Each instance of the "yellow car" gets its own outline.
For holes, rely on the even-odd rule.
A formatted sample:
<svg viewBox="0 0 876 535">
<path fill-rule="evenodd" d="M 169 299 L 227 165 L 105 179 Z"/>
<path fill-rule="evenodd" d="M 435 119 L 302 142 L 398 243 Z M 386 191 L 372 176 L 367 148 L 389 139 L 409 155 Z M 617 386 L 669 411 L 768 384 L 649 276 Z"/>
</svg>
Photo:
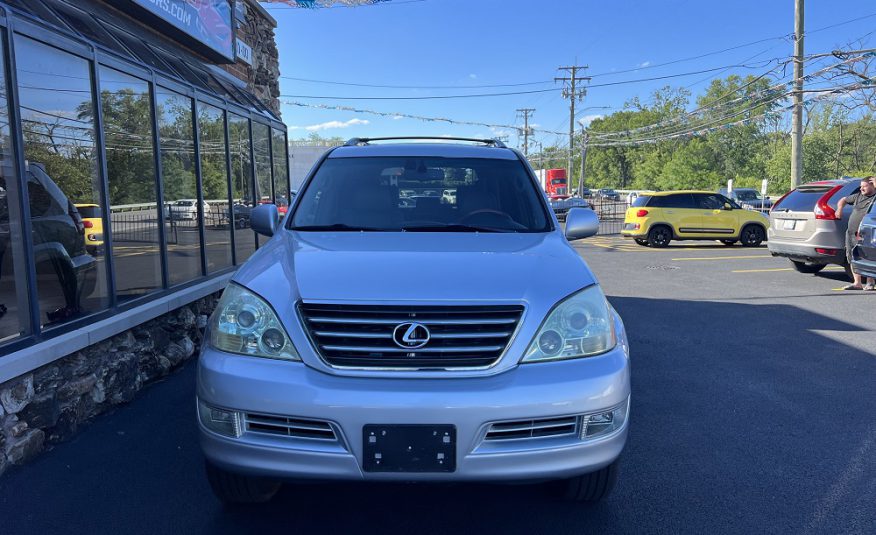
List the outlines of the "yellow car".
<svg viewBox="0 0 876 535">
<path fill-rule="evenodd" d="M 622 236 L 632 238 L 642 246 L 665 247 L 673 240 L 718 240 L 730 247 L 738 241 L 745 247 L 757 247 L 765 240 L 769 222 L 768 216 L 756 211 L 743 209 L 735 202 L 719 193 L 704 191 L 670 191 L 666 192 L 650 193 L 638 197 L 626 212 Z"/>
<path fill-rule="evenodd" d="M 103 237 L 103 228 L 102 211 L 100 206 L 96 204 L 74 204 L 82 219 L 85 230 L 85 238 L 86 250 L 92 254 L 101 250 L 104 244 Z"/>
</svg>

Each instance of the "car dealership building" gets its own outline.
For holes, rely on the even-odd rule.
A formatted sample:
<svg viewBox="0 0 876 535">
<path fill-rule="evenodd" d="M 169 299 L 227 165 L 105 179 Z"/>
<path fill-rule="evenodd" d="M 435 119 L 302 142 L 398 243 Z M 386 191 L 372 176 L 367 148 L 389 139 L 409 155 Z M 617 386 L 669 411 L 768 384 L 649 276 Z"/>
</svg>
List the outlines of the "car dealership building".
<svg viewBox="0 0 876 535">
<path fill-rule="evenodd" d="M 0 299 L 0 472 L 37 454 L 46 445 L 69 437 L 82 421 L 132 397 L 141 386 L 165 374 L 195 353 L 201 329 L 216 297 L 234 271 L 260 244 L 249 226 L 249 212 L 257 203 L 276 202 L 282 213 L 290 198 L 287 133 L 279 115 L 278 53 L 274 39 L 275 20 L 253 0 L 0 0 Z"/>
</svg>

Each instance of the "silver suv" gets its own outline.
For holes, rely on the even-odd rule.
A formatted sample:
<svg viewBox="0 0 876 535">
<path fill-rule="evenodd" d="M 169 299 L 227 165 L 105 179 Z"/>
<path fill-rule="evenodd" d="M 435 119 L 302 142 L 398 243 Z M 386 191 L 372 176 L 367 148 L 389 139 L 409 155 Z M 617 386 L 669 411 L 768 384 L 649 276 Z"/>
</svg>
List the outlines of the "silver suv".
<svg viewBox="0 0 876 535">
<path fill-rule="evenodd" d="M 860 184 L 860 179 L 844 179 L 808 182 L 786 194 L 773 205 L 770 214 L 770 228 L 768 232 L 768 249 L 773 256 L 788 258 L 796 270 L 803 273 L 817 273 L 830 264 L 842 265 L 850 278 L 851 274 L 845 250 L 845 235 L 851 210 L 847 210 L 841 219 L 836 217 L 836 210 L 839 200 L 855 192 Z"/>
<path fill-rule="evenodd" d="M 630 391 L 629 349 L 623 323 L 605 297 L 592 272 L 567 241 L 595 235 L 599 221 L 591 209 L 571 208 L 563 233 L 540 190 L 535 176 L 520 153 L 492 140 L 474 143 L 375 143 L 376 139 L 355 139 L 328 152 L 312 170 L 282 223 L 273 204 L 252 209 L 252 229 L 272 238 L 236 273 L 212 316 L 198 366 L 197 407 L 202 447 L 207 459 L 207 476 L 216 495 L 225 502 L 268 501 L 284 481 L 320 480 L 525 482 L 565 479 L 566 497 L 576 501 L 596 501 L 609 493 L 617 476 L 618 460 L 627 438 Z M 412 204 L 399 191 L 456 190 L 455 204 L 422 195 Z"/>
</svg>

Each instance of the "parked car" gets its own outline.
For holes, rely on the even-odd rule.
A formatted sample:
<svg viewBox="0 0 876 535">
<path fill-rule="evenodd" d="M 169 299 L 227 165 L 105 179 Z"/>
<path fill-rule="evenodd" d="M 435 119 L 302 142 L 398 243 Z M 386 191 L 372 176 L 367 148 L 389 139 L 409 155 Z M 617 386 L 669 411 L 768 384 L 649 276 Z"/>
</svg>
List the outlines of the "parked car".
<svg viewBox="0 0 876 535">
<path fill-rule="evenodd" d="M 866 277 L 876 278 L 876 212 L 871 212 L 864 217 L 859 229 L 858 238 L 858 243 L 853 252 L 853 266 L 855 271 Z"/>
<path fill-rule="evenodd" d="M 583 198 L 589 198 L 592 196 L 592 192 L 589 188 L 585 187 L 583 188 L 582 188 L 579 196 Z"/>
<path fill-rule="evenodd" d="M 616 201 L 620 200 L 620 196 L 615 190 L 608 188 L 602 188 L 597 191 L 595 196 L 599 199 L 606 200 Z"/>
<path fill-rule="evenodd" d="M 832 264 L 843 266 L 851 278 L 851 269 L 848 263 L 845 250 L 845 235 L 851 210 L 846 210 L 841 219 L 837 219 L 835 211 L 839 200 L 855 192 L 859 188 L 860 178 L 818 181 L 804 184 L 786 194 L 775 202 L 771 210 L 768 247 L 772 256 L 788 258 L 796 270 L 802 273 L 816 273 Z"/>
<path fill-rule="evenodd" d="M 717 193 L 704 191 L 668 191 L 640 195 L 626 211 L 622 236 L 632 238 L 640 245 L 665 248 L 672 240 L 718 240 L 727 245 L 733 245 L 738 242 L 747 247 L 758 247 L 765 239 L 770 220 L 761 213 L 743 209 L 733 201 Z"/>
<path fill-rule="evenodd" d="M 443 143 L 382 143 L 374 146 L 359 138 L 332 150 L 309 174 L 287 219 L 278 224 L 274 205 L 254 207 L 251 216 L 253 230 L 270 238 L 233 276 L 210 320 L 197 375 L 197 412 L 209 483 L 220 500 L 230 503 L 270 500 L 283 481 L 340 480 L 375 482 L 564 481 L 568 499 L 595 502 L 612 489 L 627 436 L 630 388 L 628 343 L 624 327 L 587 265 L 567 241 L 595 235 L 599 222 L 592 210 L 570 209 L 564 232 L 557 224 L 521 153 L 496 142 L 488 146 Z M 473 178 L 457 188 L 455 207 L 433 202 L 400 209 L 399 189 L 419 189 L 434 169 L 449 177 L 464 168 Z M 385 180 L 380 169 L 403 166 L 397 185 Z"/>
<path fill-rule="evenodd" d="M 180 199 L 166 205 L 165 212 L 165 216 L 173 220 L 190 220 L 194 221 L 198 219 L 197 199 Z M 210 213 L 210 204 L 204 200 L 202 205 L 204 214 Z"/>
<path fill-rule="evenodd" d="M 579 197 L 572 197 L 565 199 L 549 199 L 550 205 L 557 217 L 561 221 L 565 221 L 567 215 L 570 209 L 579 207 L 582 208 L 592 209 L 592 206 L 586 200 Z"/>
<path fill-rule="evenodd" d="M 773 204 L 769 197 L 761 197 L 759 191 L 753 188 L 734 188 L 728 195 L 727 188 L 721 188 L 719 193 L 735 201 L 744 208 L 752 210 L 767 211 L 771 208 Z"/>
<path fill-rule="evenodd" d="M 102 251 L 104 243 L 103 238 L 103 225 L 102 210 L 100 206 L 96 204 L 74 204 L 81 217 L 83 224 L 86 249 L 90 254 L 96 254 Z"/>
<path fill-rule="evenodd" d="M 251 206 L 236 201 L 231 208 L 231 218 L 235 228 L 242 229 L 250 227 L 250 220 L 252 208 Z"/>
<path fill-rule="evenodd" d="M 32 230 L 34 258 L 38 272 L 52 273 L 58 278 L 65 304 L 57 309 L 45 312 L 48 322 L 63 321 L 80 313 L 82 298 L 91 294 L 95 288 L 97 275 L 96 259 L 86 250 L 86 228 L 82 218 L 76 207 L 47 173 L 43 164 L 29 161 L 26 168 L 27 183 Z"/>
</svg>

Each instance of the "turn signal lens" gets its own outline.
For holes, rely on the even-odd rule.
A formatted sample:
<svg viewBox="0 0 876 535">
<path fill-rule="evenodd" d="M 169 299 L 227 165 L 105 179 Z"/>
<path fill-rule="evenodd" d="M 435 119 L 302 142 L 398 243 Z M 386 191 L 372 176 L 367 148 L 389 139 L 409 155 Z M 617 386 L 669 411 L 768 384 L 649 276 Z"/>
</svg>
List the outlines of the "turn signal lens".
<svg viewBox="0 0 876 535">
<path fill-rule="evenodd" d="M 647 216 L 649 212 L 647 210 L 641 209 L 636 212 L 636 217 L 643 217 Z"/>
</svg>

